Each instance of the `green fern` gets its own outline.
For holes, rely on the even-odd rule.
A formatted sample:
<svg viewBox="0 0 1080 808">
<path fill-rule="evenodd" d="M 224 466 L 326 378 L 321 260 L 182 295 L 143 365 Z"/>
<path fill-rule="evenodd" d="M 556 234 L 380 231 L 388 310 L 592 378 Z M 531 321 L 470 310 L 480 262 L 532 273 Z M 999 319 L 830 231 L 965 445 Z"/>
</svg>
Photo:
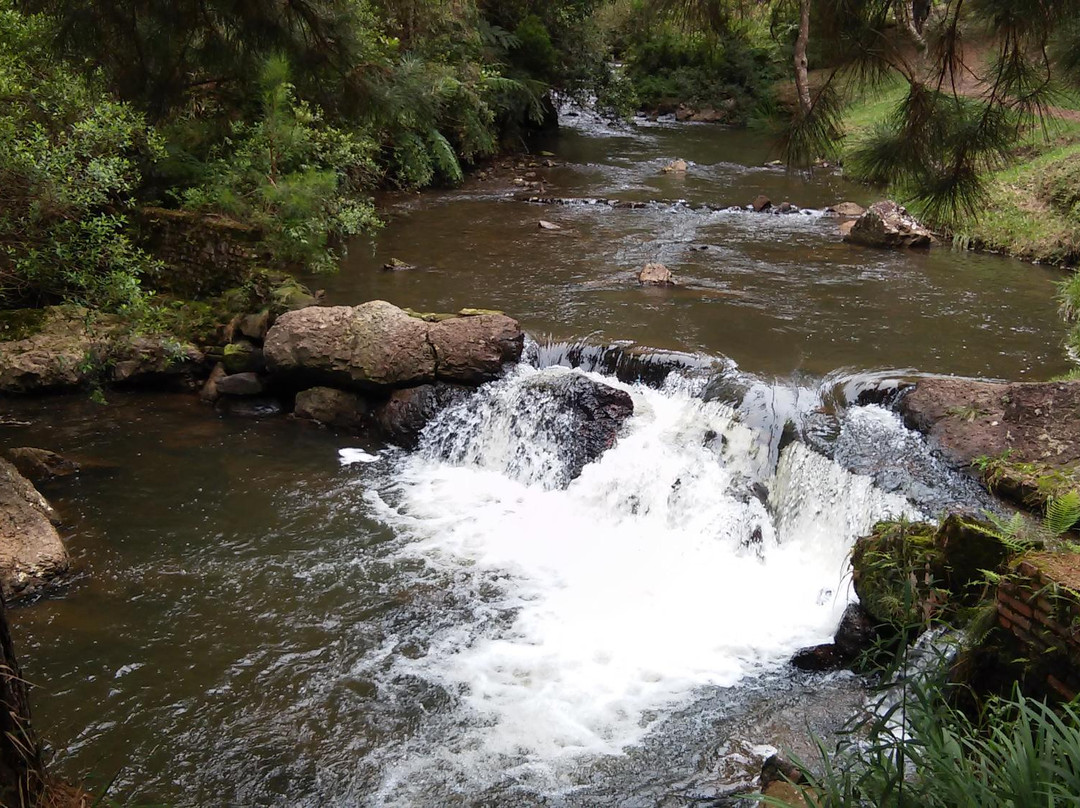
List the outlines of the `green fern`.
<svg viewBox="0 0 1080 808">
<path fill-rule="evenodd" d="M 463 179 L 463 173 L 454 150 L 452 146 L 443 134 L 435 129 L 431 129 L 428 134 L 428 142 L 434 163 L 440 173 L 453 183 L 460 183 Z"/>
<path fill-rule="evenodd" d="M 1055 537 L 1064 534 L 1073 528 L 1080 520 L 1080 492 L 1074 489 L 1053 498 L 1048 501 L 1044 522 L 1045 529 Z"/>
</svg>

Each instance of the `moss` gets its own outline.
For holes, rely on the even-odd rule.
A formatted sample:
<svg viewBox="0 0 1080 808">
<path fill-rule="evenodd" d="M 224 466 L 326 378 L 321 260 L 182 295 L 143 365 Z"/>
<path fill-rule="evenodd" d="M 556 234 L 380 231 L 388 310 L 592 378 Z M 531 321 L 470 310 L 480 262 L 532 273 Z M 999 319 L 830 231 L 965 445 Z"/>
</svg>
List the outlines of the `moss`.
<svg viewBox="0 0 1080 808">
<path fill-rule="evenodd" d="M 427 322 L 440 322 L 451 319 L 456 319 L 458 315 L 450 313 L 420 312 L 414 310 L 410 308 L 406 308 L 402 310 L 411 317 Z"/>
<path fill-rule="evenodd" d="M 1009 451 L 995 457 L 979 457 L 972 464 L 980 474 L 986 487 L 993 493 L 1036 511 L 1042 512 L 1049 501 L 1070 491 L 1080 488 L 1080 470 L 1075 465 L 1053 466 L 1036 462 L 1026 462 L 1015 459 Z"/>
<path fill-rule="evenodd" d="M 988 583 L 986 574 L 1003 569 L 1019 547 L 988 523 L 969 517 L 954 514 L 946 518 L 940 526 L 902 521 L 883 522 L 876 525 L 870 535 L 859 540 L 852 553 L 853 582 L 862 605 L 875 620 L 899 631 L 928 625 L 932 620 L 978 604 Z"/>
<path fill-rule="evenodd" d="M 5 342 L 25 339 L 41 331 L 44 327 L 48 309 L 20 309 L 8 310 L 0 312 L 0 341 Z"/>
<path fill-rule="evenodd" d="M 924 625 L 937 614 L 939 605 L 947 598 L 940 586 L 943 579 L 944 560 L 935 540 L 937 529 L 933 524 L 892 521 L 877 523 L 870 534 L 857 542 L 852 553 L 853 582 L 861 603 L 871 617 L 879 623 L 901 630 L 907 627 Z"/>
</svg>

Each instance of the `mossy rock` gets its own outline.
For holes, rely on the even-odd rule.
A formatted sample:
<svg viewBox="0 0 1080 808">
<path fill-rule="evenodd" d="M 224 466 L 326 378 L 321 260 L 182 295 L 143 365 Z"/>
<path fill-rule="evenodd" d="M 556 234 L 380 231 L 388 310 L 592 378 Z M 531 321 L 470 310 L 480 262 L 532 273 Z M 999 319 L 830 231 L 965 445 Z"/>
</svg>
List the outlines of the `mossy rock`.
<svg viewBox="0 0 1080 808">
<path fill-rule="evenodd" d="M 928 523 L 898 522 L 879 522 L 869 535 L 858 540 L 852 552 L 853 584 L 863 607 L 876 622 L 899 629 L 924 624 L 937 613 L 939 605 L 948 599 L 941 585 L 944 578 L 944 559 L 935 541 L 937 527 Z"/>
<path fill-rule="evenodd" d="M 238 341 L 225 346 L 221 360 L 228 375 L 250 372 L 262 372 L 265 368 L 265 361 L 261 350 L 248 341 Z"/>
<path fill-rule="evenodd" d="M 973 605 L 979 601 L 986 579 L 985 573 L 1003 570 L 1018 548 L 991 525 L 974 517 L 952 514 L 939 527 L 928 523 L 883 522 L 876 525 L 870 535 L 859 540 L 852 552 L 853 583 L 863 606 L 875 621 L 899 630 L 928 625 L 931 620 L 961 607 Z"/>
<path fill-rule="evenodd" d="M 48 310 L 43 308 L 36 309 L 20 309 L 8 310 L 0 312 L 0 342 L 19 341 L 39 333 L 44 327 Z"/>
<path fill-rule="evenodd" d="M 411 317 L 427 322 L 437 323 L 452 319 L 456 319 L 458 315 L 451 313 L 419 312 L 409 308 L 406 308 L 402 310 Z"/>
</svg>

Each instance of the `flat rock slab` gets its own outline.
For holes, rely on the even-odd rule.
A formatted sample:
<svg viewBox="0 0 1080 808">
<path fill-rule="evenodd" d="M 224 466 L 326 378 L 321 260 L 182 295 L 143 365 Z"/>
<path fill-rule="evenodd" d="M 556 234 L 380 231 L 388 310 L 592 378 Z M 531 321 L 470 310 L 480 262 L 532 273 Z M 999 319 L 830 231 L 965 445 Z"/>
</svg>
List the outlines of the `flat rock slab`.
<svg viewBox="0 0 1080 808">
<path fill-rule="evenodd" d="M 1070 485 L 1078 480 L 1077 466 L 1080 461 L 1080 382 L 1012 383 L 995 383 L 953 378 L 929 378 L 921 381 L 900 400 L 900 411 L 909 426 L 925 434 L 955 464 L 968 466 L 978 458 L 1000 459 L 1000 463 L 988 468 L 984 481 L 998 493 L 1029 505 L 1038 504 L 1054 491 L 1046 485 L 1048 475 L 1053 475 L 1061 484 Z"/>
<path fill-rule="evenodd" d="M 949 378 L 929 378 L 920 381 L 901 401 L 900 409 L 908 425 L 926 434 L 954 461 L 967 465 L 980 456 L 994 457 L 1011 450 L 1015 459 L 1058 467 L 1074 465 L 1080 460 L 1080 382 L 1014 383 L 1008 384 Z"/>
</svg>

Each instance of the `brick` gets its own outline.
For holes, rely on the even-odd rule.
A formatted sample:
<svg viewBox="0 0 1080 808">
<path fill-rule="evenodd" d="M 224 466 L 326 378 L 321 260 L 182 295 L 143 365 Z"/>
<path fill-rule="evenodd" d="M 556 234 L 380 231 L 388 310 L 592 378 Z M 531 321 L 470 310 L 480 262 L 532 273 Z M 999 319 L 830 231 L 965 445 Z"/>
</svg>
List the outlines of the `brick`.
<svg viewBox="0 0 1080 808">
<path fill-rule="evenodd" d="M 1047 677 L 1047 684 L 1065 700 L 1070 701 L 1076 698 L 1077 692 L 1066 685 L 1050 673 Z"/>
<path fill-rule="evenodd" d="M 1031 607 L 1012 596 L 1003 592 L 999 592 L 998 599 L 1008 605 L 1014 611 L 1028 618 L 1033 617 L 1033 611 Z"/>
<path fill-rule="evenodd" d="M 1003 602 L 999 601 L 997 607 L 999 614 L 1003 615 L 1012 623 L 1021 627 L 1026 630 L 1030 631 L 1032 625 L 1030 619 L 1018 614 L 1012 610 Z"/>
</svg>

